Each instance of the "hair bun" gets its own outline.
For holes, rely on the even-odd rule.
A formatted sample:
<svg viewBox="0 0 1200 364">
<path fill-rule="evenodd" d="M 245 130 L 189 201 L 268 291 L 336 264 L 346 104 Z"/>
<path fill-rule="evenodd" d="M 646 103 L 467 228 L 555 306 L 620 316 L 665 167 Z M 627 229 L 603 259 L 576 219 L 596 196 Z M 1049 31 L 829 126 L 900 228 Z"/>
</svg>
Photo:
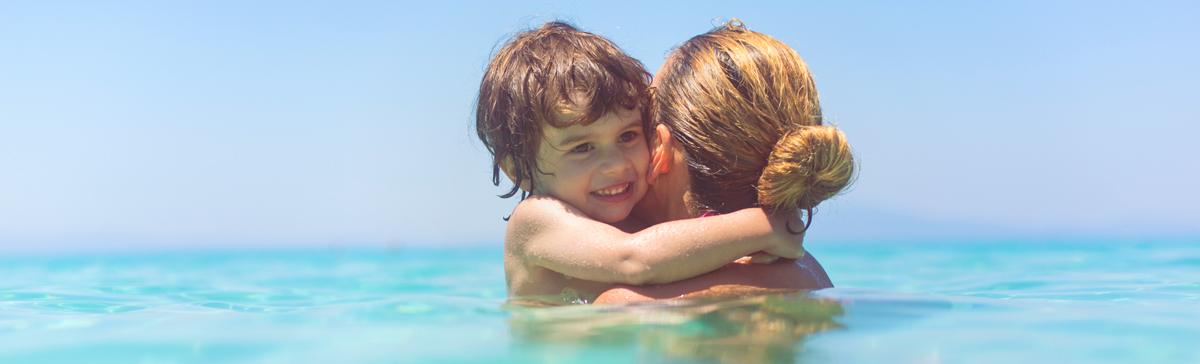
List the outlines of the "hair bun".
<svg viewBox="0 0 1200 364">
<path fill-rule="evenodd" d="M 761 206 L 776 209 L 808 209 L 844 190 L 850 184 L 854 171 L 853 157 L 849 144 L 841 131 L 831 126 L 806 126 L 788 132 L 778 140 L 772 150 L 766 165 L 758 182 L 758 199 Z"/>
</svg>

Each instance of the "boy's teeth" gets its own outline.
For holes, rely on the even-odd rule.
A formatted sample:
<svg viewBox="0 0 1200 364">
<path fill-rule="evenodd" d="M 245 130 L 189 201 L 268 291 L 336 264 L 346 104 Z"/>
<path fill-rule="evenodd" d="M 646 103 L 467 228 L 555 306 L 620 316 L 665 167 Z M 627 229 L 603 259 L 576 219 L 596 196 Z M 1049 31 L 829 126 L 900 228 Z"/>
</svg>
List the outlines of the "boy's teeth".
<svg viewBox="0 0 1200 364">
<path fill-rule="evenodd" d="M 615 195 L 623 192 L 630 186 L 627 184 L 616 187 L 614 187 L 596 191 L 595 193 L 599 195 L 608 196 Z"/>
</svg>

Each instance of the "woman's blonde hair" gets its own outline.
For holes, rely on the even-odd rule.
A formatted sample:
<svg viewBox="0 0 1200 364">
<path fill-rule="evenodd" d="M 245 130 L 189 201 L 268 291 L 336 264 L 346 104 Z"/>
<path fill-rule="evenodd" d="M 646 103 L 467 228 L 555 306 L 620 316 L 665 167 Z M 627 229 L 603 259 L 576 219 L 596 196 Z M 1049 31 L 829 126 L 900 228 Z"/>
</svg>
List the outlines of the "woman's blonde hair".
<svg viewBox="0 0 1200 364">
<path fill-rule="evenodd" d="M 656 80 L 652 113 L 658 123 L 666 124 L 687 155 L 693 197 L 697 208 L 725 213 L 755 205 L 775 209 L 810 209 L 846 188 L 853 177 L 854 163 L 849 144 L 841 131 L 831 126 L 823 126 L 817 91 L 806 64 L 792 48 L 769 36 L 746 29 L 740 21 L 733 20 L 718 28 L 690 39 L 674 50 Z"/>
</svg>

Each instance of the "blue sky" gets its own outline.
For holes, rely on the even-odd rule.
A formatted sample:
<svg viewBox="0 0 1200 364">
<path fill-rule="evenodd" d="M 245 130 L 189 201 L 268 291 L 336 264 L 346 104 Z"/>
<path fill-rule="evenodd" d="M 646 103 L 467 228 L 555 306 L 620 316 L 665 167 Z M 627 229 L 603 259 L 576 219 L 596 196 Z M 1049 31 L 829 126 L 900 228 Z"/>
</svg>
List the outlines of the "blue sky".
<svg viewBox="0 0 1200 364">
<path fill-rule="evenodd" d="M 797 48 L 815 73 L 826 116 L 849 134 L 862 170 L 851 191 L 823 205 L 809 241 L 1031 238 L 1200 237 L 1200 148 L 1193 140 L 1200 132 L 1200 108 L 1194 100 L 1200 77 L 1200 7 L 1192 2 L 1027 2 L 985 3 L 799 2 L 734 5 L 727 2 L 629 3 L 531 2 L 523 3 L 443 2 L 412 5 L 389 2 L 0 2 L 0 251 L 153 248 L 500 244 L 504 217 L 516 202 L 494 197 L 506 189 L 491 186 L 487 155 L 470 130 L 473 101 L 484 66 L 494 48 L 511 34 L 559 18 L 608 37 L 653 71 L 673 46 L 732 16 Z"/>
</svg>

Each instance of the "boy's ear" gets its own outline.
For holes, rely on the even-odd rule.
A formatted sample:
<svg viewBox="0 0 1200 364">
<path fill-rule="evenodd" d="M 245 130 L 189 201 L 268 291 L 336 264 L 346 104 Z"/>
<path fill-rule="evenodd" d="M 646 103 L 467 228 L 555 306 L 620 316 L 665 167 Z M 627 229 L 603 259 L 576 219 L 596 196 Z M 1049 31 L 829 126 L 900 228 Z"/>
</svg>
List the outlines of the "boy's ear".
<svg viewBox="0 0 1200 364">
<path fill-rule="evenodd" d="M 656 136 L 652 140 L 650 167 L 648 173 L 648 183 L 654 183 L 659 175 L 670 172 L 671 162 L 674 159 L 673 140 L 668 128 L 664 124 L 659 124 L 655 126 L 653 131 Z"/>
<path fill-rule="evenodd" d="M 515 168 L 511 156 L 506 157 L 499 161 L 500 168 L 504 172 L 506 176 L 512 183 L 516 184 L 515 172 Z M 530 192 L 531 182 L 532 181 L 526 180 L 521 183 L 519 187 L 526 192 Z"/>
</svg>

